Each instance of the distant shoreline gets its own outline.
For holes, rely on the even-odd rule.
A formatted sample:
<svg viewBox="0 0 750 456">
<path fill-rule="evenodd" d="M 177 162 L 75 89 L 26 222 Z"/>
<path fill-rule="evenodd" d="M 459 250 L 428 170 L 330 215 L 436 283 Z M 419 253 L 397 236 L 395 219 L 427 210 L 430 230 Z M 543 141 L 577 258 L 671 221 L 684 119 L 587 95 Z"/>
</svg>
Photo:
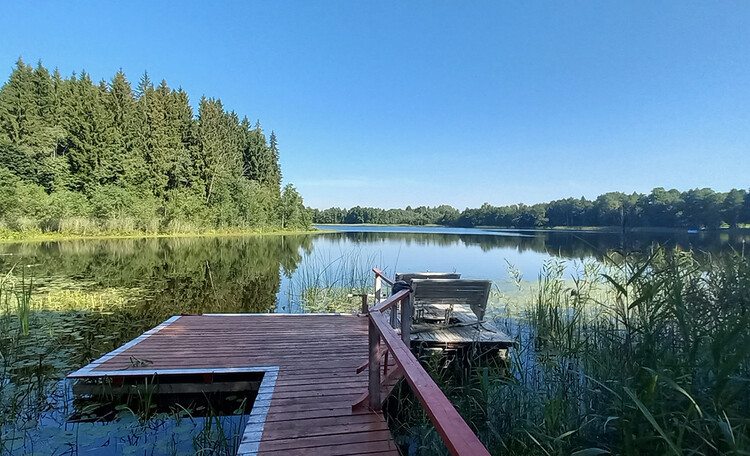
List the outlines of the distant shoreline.
<svg viewBox="0 0 750 456">
<path fill-rule="evenodd" d="M 458 229 L 472 229 L 495 230 L 513 232 L 592 232 L 617 234 L 623 231 L 621 227 L 614 226 L 598 227 L 594 226 L 566 227 L 562 226 L 558 227 L 521 228 L 494 226 L 479 226 L 469 227 L 438 225 L 434 224 L 419 225 L 397 224 L 353 224 L 339 223 L 333 224 L 313 223 L 314 226 L 325 227 L 345 226 L 348 227 L 393 227 L 416 228 L 435 228 Z M 625 233 L 690 233 L 695 232 L 695 234 L 704 233 L 750 233 L 750 228 L 746 227 L 732 228 L 703 229 L 699 230 L 685 228 L 663 227 L 629 227 L 625 229 Z"/>
</svg>

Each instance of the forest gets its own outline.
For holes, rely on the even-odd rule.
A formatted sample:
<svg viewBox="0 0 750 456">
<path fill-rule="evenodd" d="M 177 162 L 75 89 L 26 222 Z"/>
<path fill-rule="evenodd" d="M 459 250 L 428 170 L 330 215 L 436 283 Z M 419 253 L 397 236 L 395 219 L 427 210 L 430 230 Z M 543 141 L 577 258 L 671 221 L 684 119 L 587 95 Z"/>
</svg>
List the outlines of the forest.
<svg viewBox="0 0 750 456">
<path fill-rule="evenodd" d="M 71 234 L 128 233 L 176 233 L 222 230 L 308 229 L 312 220 L 300 195 L 290 183 L 281 189 L 282 174 L 279 163 L 279 144 L 274 131 L 267 137 L 260 125 L 225 109 L 219 99 L 201 97 L 196 115 L 185 90 L 170 88 L 165 80 L 155 84 L 146 71 L 134 89 L 121 69 L 108 81 L 94 82 L 86 71 L 63 78 L 57 69 L 51 72 L 40 63 L 34 67 L 19 60 L 9 79 L 0 90 L 0 234 L 57 232 Z"/>
<path fill-rule="evenodd" d="M 654 189 L 648 194 L 612 192 L 603 194 L 592 200 L 584 198 L 569 198 L 531 205 L 520 204 L 505 206 L 494 206 L 487 203 L 478 208 L 467 208 L 462 211 L 447 205 L 432 207 L 421 206 L 413 208 L 409 206 L 404 209 L 385 209 L 356 206 L 350 209 L 332 208 L 312 211 L 314 223 L 436 225 L 466 227 L 485 226 L 516 228 L 587 227 L 620 227 L 624 228 L 647 227 L 699 229 L 737 228 L 750 223 L 750 193 L 743 189 L 733 189 L 727 192 L 717 192 L 709 188 L 695 189 L 681 192 L 675 189 L 666 190 L 660 187 Z"/>
</svg>

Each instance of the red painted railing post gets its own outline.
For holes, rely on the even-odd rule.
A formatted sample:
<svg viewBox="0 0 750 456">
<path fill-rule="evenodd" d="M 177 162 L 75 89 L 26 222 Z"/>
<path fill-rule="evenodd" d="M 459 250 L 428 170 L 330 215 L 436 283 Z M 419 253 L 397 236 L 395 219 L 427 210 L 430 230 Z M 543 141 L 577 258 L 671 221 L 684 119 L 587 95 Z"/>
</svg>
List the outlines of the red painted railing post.
<svg viewBox="0 0 750 456">
<path fill-rule="evenodd" d="M 374 323 L 370 318 L 368 331 L 369 333 L 369 382 L 368 389 L 370 408 L 373 410 L 380 410 L 382 406 L 381 402 L 380 393 L 380 332 Z"/>
</svg>

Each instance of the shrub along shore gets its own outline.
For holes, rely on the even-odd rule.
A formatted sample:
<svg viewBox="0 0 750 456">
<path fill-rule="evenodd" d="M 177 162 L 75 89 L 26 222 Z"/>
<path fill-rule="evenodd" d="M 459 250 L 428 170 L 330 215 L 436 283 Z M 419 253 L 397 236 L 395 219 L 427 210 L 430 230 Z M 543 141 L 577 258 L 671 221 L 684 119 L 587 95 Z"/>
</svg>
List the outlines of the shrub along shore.
<svg viewBox="0 0 750 456">
<path fill-rule="evenodd" d="M 299 235 L 320 234 L 328 231 L 311 228 L 306 229 L 292 228 L 269 228 L 232 228 L 177 232 L 157 232 L 110 230 L 97 230 L 86 232 L 45 232 L 40 230 L 16 231 L 0 229 L 0 243 L 19 242 L 36 242 L 95 239 L 135 239 L 140 238 L 213 237 L 233 237 L 263 235 Z"/>
</svg>

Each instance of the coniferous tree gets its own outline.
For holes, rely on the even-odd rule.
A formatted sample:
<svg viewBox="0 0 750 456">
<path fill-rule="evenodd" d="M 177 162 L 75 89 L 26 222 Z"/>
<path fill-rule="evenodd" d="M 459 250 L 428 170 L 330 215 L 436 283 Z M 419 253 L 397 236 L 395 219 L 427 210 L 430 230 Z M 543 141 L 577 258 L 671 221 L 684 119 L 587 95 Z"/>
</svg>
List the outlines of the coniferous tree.
<svg viewBox="0 0 750 456">
<path fill-rule="evenodd" d="M 64 79 L 56 69 L 52 74 L 40 63 L 35 69 L 19 60 L 8 81 L 0 89 L 0 174 L 4 177 L 0 186 L 0 222 L 14 226 L 15 217 L 33 217 L 41 228 L 62 230 L 67 217 L 94 217 L 102 223 L 112 218 L 123 221 L 129 229 L 156 230 L 182 228 L 187 221 L 194 227 L 247 226 L 274 226 L 279 220 L 281 193 L 277 141 L 274 133 L 269 147 L 258 122 L 254 127 L 235 113 L 225 111 L 219 100 L 202 98 L 197 119 L 185 91 L 170 89 L 164 80 L 156 88 L 145 71 L 135 92 L 121 69 L 109 82 L 94 83 L 86 72 Z M 291 224 L 305 223 L 305 216 L 293 216 Z"/>
<path fill-rule="evenodd" d="M 200 103 L 199 120 L 200 155 L 203 171 L 202 176 L 206 186 L 206 204 L 211 203 L 217 188 L 221 189 L 241 168 L 238 151 L 238 138 L 234 134 L 229 115 L 224 111 L 220 100 L 203 98 Z"/>
<path fill-rule="evenodd" d="M 276 189 L 280 189 L 282 177 L 279 159 L 278 141 L 274 131 L 272 131 L 269 140 L 269 150 L 271 155 L 270 159 L 272 167 L 270 175 L 270 182 L 272 187 Z"/>
<path fill-rule="evenodd" d="M 113 78 L 105 102 L 112 117 L 113 128 L 112 135 L 112 146 L 114 153 L 120 160 L 122 169 L 121 184 L 130 187 L 139 187 L 148 179 L 145 160 L 143 135 L 140 130 L 144 122 L 136 102 L 132 88 L 124 73 L 120 69 Z"/>
<path fill-rule="evenodd" d="M 136 90 L 136 94 L 137 98 L 141 98 L 145 94 L 148 89 L 153 89 L 153 84 L 149 76 L 147 71 L 144 71 L 144 73 L 141 77 L 138 85 Z"/>
</svg>

